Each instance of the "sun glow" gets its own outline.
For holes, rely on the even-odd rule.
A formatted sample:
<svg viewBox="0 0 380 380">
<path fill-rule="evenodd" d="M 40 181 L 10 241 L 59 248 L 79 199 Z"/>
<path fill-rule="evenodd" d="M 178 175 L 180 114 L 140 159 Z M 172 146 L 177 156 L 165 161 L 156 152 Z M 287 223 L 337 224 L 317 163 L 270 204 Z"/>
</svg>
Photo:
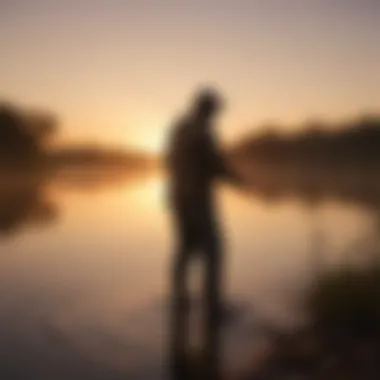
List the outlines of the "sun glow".
<svg viewBox="0 0 380 380">
<path fill-rule="evenodd" d="M 126 147 L 141 150 L 158 155 L 163 153 L 165 145 L 166 135 L 165 131 L 158 131 L 151 128 L 141 128 L 141 132 L 131 141 L 131 136 L 126 136 L 125 143 Z"/>
<path fill-rule="evenodd" d="M 148 150 L 154 153 L 159 154 L 163 152 L 165 143 L 164 139 L 165 140 L 163 135 L 149 133 L 146 135 L 146 139 L 144 142 Z"/>
<path fill-rule="evenodd" d="M 139 206 L 139 209 L 143 208 L 149 212 L 158 208 L 161 208 L 165 201 L 166 191 L 166 183 L 164 178 L 160 173 L 151 177 L 145 179 L 138 183 L 138 186 L 126 189 L 129 197 L 133 194 L 133 198 L 138 199 Z"/>
</svg>

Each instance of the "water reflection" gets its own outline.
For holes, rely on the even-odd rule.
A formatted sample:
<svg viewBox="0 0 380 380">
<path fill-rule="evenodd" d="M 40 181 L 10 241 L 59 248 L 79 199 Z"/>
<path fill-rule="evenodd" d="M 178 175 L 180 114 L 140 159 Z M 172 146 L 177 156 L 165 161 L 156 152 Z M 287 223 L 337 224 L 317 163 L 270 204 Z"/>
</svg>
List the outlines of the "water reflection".
<svg viewBox="0 0 380 380">
<path fill-rule="evenodd" d="M 36 224 L 45 225 L 53 222 L 57 216 L 57 207 L 47 199 L 44 188 L 46 178 L 36 175 L 31 178 L 18 180 L 3 181 L 0 192 L 0 234 L 13 234 L 20 230 L 23 226 L 30 224 Z"/>
<path fill-rule="evenodd" d="M 56 201 L 54 194 L 50 189 L 52 187 L 59 191 L 70 189 L 87 192 L 103 191 L 112 188 L 130 185 L 150 177 L 147 171 L 135 171 L 123 172 L 119 170 L 79 169 L 71 169 L 67 170 L 47 171 L 36 171 L 29 174 L 10 176 L 2 176 L 0 183 L 0 234 L 5 235 L 14 235 L 25 227 L 32 226 L 37 226 L 44 227 L 58 220 L 59 214 L 59 206 Z"/>
<path fill-rule="evenodd" d="M 178 306 L 170 310 L 168 299 L 173 300 L 174 295 L 166 268 L 170 265 L 170 234 L 163 204 L 162 178 L 141 175 L 118 177 L 114 174 L 82 176 L 78 173 L 55 173 L 24 184 L 23 190 L 9 187 L 1 196 L 1 220 L 19 220 L 10 223 L 13 239 L 0 238 L 1 263 L 0 284 L 1 303 L 0 308 L 0 377 L 8 379 L 48 379 L 60 374 L 61 379 L 166 379 L 165 360 L 169 332 L 164 330 L 170 320 L 177 321 L 169 326 L 180 342 L 181 332 L 190 332 L 184 327 L 182 316 L 193 318 L 194 312 L 186 313 Z M 299 199 L 284 198 L 282 202 L 266 202 L 254 192 L 242 196 L 226 188 L 221 190 L 223 213 L 230 233 L 227 237 L 228 265 L 225 275 L 225 295 L 233 305 L 242 302 L 245 312 L 236 312 L 231 322 L 220 331 L 216 322 L 212 326 L 210 342 L 221 333 L 226 337 L 214 352 L 216 358 L 205 362 L 221 363 L 222 368 L 252 367 L 252 358 L 263 335 L 263 330 L 271 331 L 271 338 L 290 335 L 291 327 L 303 325 L 308 315 L 305 305 L 299 302 L 316 285 L 316 278 L 327 278 L 325 274 L 349 264 L 356 268 L 372 266 L 374 259 L 363 251 L 373 252 L 379 237 L 378 211 L 357 199 L 354 203 L 327 201 L 311 204 Z M 192 371 L 204 372 L 204 345 L 200 344 L 196 350 L 190 348 L 186 357 L 192 364 Z M 276 351 L 304 346 L 297 334 L 293 334 L 294 346 L 278 345 Z M 39 207 L 45 203 L 54 209 L 54 217 L 44 218 Z M 36 225 L 45 227 L 22 233 L 24 228 Z M 191 310 L 203 310 L 201 302 Z M 13 205 L 13 213 L 5 212 Z M 24 212 L 18 211 L 22 203 Z"/>
<path fill-rule="evenodd" d="M 192 310 L 192 304 L 187 282 L 189 265 L 185 256 L 174 257 L 172 280 L 172 315 L 170 321 L 171 360 L 172 380 L 189 379 L 205 379 L 216 380 L 220 378 L 220 329 L 222 302 L 221 265 L 222 255 L 212 255 L 208 253 L 201 256 L 205 271 L 200 298 L 202 302 L 199 306 L 201 310 L 200 347 L 195 348 L 190 344 L 191 329 L 190 325 Z"/>
<path fill-rule="evenodd" d="M 376 170 L 365 170 L 359 166 L 352 172 L 343 168 L 333 173 L 327 170 L 322 169 L 318 170 L 311 170 L 307 166 L 301 170 L 292 166 L 282 165 L 250 165 L 238 163 L 237 165 L 248 179 L 251 185 L 251 190 L 256 193 L 259 197 L 269 202 L 276 202 L 292 198 L 298 198 L 303 200 L 309 204 L 320 204 L 331 199 L 351 203 L 359 204 L 363 207 L 373 208 L 374 207 L 379 208 L 380 204 L 380 182 L 376 174 Z"/>
</svg>

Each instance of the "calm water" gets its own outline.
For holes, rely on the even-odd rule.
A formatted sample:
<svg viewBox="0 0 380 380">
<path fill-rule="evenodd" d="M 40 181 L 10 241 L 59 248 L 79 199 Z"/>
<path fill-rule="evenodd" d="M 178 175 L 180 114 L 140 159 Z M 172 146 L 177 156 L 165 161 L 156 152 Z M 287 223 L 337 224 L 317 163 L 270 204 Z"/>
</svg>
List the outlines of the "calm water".
<svg viewBox="0 0 380 380">
<path fill-rule="evenodd" d="M 8 379 L 165 379 L 168 288 L 172 240 L 169 217 L 164 202 L 164 182 L 159 175 L 119 179 L 115 176 L 86 180 L 75 174 L 57 176 L 29 185 L 17 197 L 13 191 L 1 200 L 0 237 L 0 377 Z M 357 260 L 355 246 L 371 243 L 376 233 L 376 218 L 371 210 L 357 203 L 345 203 L 335 199 L 313 205 L 295 197 L 270 203 L 254 193 L 243 193 L 224 186 L 218 193 L 224 224 L 227 260 L 226 267 L 226 298 L 232 316 L 226 325 L 224 335 L 227 366 L 238 366 L 251 356 L 262 322 L 278 325 L 299 324 L 303 316 L 298 303 L 317 271 L 348 261 Z"/>
</svg>

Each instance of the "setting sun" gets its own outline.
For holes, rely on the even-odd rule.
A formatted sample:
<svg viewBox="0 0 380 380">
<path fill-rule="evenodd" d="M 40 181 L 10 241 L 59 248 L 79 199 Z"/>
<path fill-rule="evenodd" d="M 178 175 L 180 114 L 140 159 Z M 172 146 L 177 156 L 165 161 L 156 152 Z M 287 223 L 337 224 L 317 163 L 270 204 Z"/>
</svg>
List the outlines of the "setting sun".
<svg viewBox="0 0 380 380">
<path fill-rule="evenodd" d="M 151 132 L 146 133 L 143 137 L 142 143 L 144 148 L 146 147 L 146 149 L 150 152 L 158 154 L 162 153 L 164 149 L 165 143 L 165 138 L 164 133 L 162 130 L 161 133 L 157 131 L 156 134 L 153 129 L 150 129 Z"/>
<path fill-rule="evenodd" d="M 140 150 L 148 153 L 159 154 L 163 153 L 164 148 L 166 144 L 166 140 L 168 131 L 167 129 L 163 127 L 164 123 L 160 122 L 151 122 L 148 124 L 142 124 L 134 134 L 132 139 L 130 133 L 126 134 L 124 140 L 124 144 L 126 148 L 131 148 Z"/>
</svg>

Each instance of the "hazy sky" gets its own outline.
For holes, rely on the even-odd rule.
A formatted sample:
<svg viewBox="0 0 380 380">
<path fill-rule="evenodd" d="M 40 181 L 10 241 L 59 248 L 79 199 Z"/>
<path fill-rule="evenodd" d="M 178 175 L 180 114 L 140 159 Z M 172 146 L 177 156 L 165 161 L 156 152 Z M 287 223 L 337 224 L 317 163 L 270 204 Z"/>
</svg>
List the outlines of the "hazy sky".
<svg viewBox="0 0 380 380">
<path fill-rule="evenodd" d="M 272 120 L 290 123 L 318 116 L 341 118 L 363 111 L 380 111 L 380 0 L 370 0 L 143 0 L 0 0 L 0 97 L 27 105 L 47 108 L 57 113 L 62 121 L 62 137 L 69 140 L 89 138 L 95 140 L 156 148 L 161 144 L 170 120 L 185 103 L 198 84 L 217 84 L 230 104 L 222 128 L 223 136 L 230 138 L 241 134 L 265 121 Z"/>
</svg>

